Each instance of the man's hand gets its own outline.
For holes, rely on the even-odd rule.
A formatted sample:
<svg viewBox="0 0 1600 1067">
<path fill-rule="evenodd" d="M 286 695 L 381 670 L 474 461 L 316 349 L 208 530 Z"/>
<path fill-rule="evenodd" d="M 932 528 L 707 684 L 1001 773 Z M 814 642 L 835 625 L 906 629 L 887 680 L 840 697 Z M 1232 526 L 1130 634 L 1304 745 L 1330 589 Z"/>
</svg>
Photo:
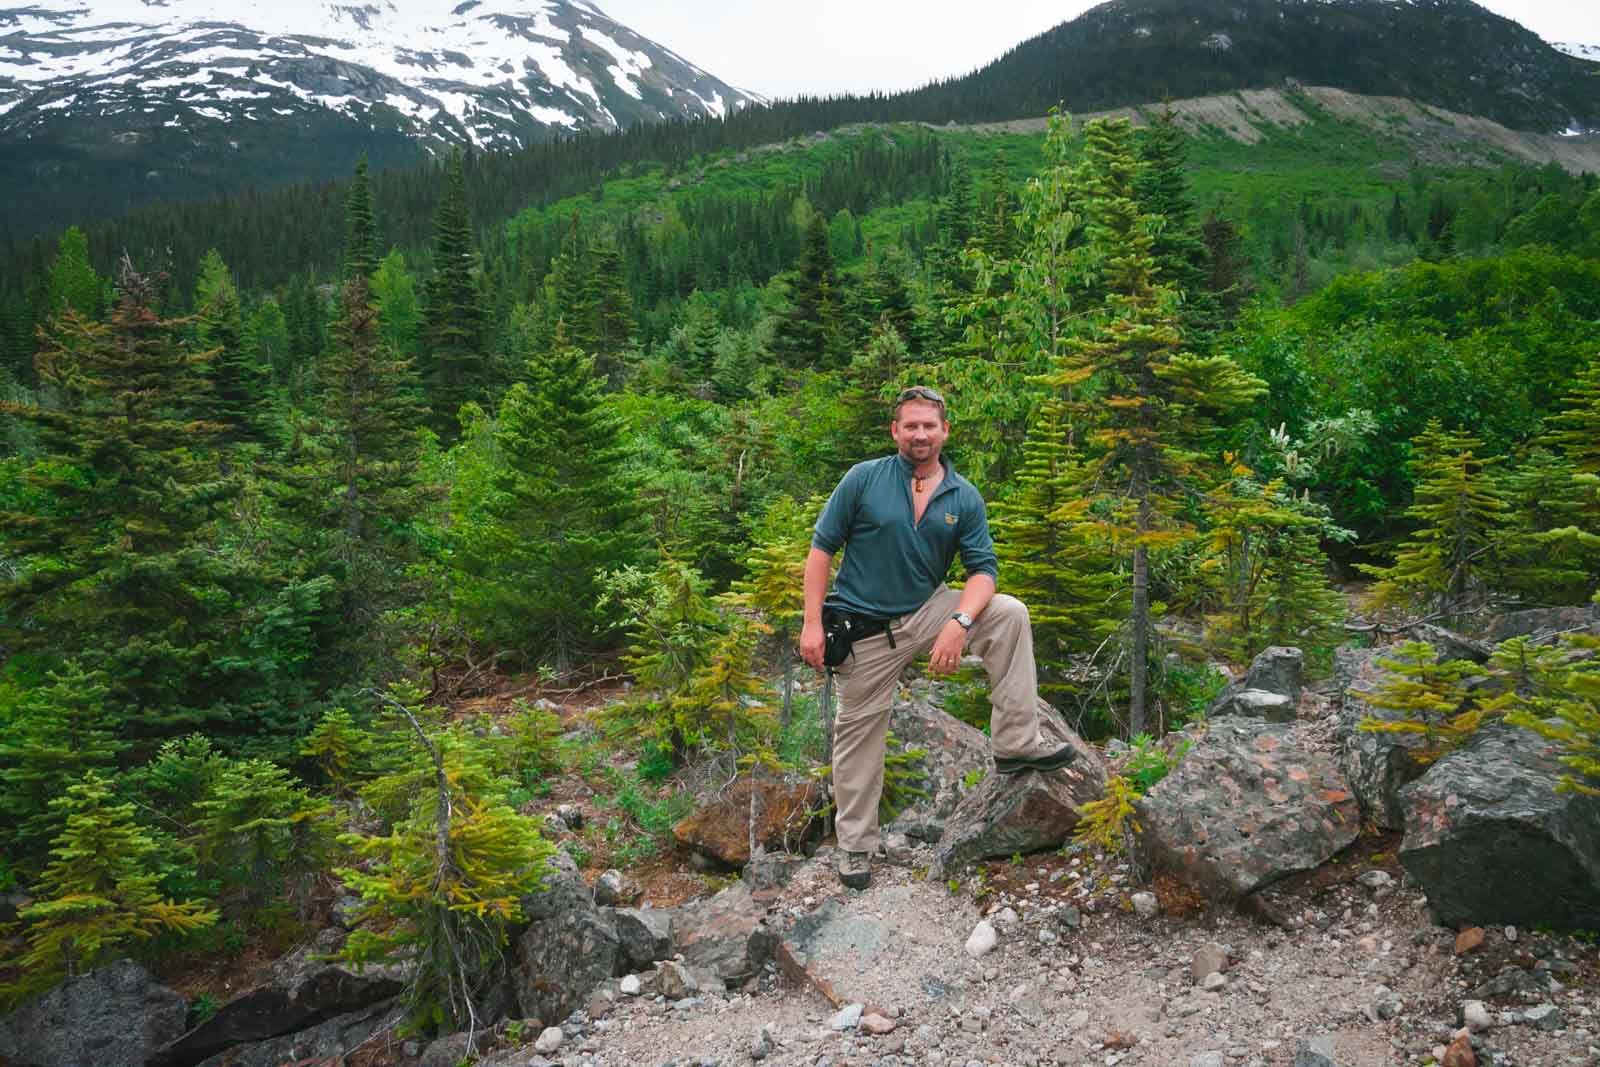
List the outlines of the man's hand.
<svg viewBox="0 0 1600 1067">
<path fill-rule="evenodd" d="M 948 674 L 958 670 L 967 637 L 967 631 L 955 620 L 951 618 L 942 629 L 931 650 L 929 660 L 930 669 L 936 674 Z"/>
<path fill-rule="evenodd" d="M 802 628 L 799 645 L 801 658 L 808 664 L 818 670 L 822 670 L 824 666 L 825 638 L 821 622 L 805 622 Z"/>
</svg>

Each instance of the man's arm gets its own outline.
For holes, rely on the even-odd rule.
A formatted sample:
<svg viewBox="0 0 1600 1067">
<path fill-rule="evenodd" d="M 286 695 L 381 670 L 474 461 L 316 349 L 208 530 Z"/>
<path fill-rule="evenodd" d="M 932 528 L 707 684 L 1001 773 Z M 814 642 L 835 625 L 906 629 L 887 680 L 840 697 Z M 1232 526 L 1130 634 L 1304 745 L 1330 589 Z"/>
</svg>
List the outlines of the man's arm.
<svg viewBox="0 0 1600 1067">
<path fill-rule="evenodd" d="M 825 644 L 821 618 L 822 604 L 826 595 L 833 555 L 817 547 L 811 547 L 804 569 L 804 610 L 802 630 L 800 640 L 800 653 L 803 660 L 818 670 L 822 670 Z"/>
<path fill-rule="evenodd" d="M 944 624 L 929 654 L 930 669 L 936 673 L 950 673 L 958 669 L 967 638 L 967 631 L 952 617 Z M 987 572 L 979 572 L 969 576 L 963 588 L 957 609 L 975 620 L 987 606 L 996 591 L 995 577 Z"/>
<path fill-rule="evenodd" d="M 957 610 L 976 620 L 988 605 L 997 588 L 997 563 L 982 498 L 975 495 L 963 508 L 963 522 L 958 548 L 968 577 L 962 591 Z M 968 634 L 953 618 L 944 624 L 930 652 L 930 669 L 937 673 L 949 673 L 958 669 Z"/>
</svg>

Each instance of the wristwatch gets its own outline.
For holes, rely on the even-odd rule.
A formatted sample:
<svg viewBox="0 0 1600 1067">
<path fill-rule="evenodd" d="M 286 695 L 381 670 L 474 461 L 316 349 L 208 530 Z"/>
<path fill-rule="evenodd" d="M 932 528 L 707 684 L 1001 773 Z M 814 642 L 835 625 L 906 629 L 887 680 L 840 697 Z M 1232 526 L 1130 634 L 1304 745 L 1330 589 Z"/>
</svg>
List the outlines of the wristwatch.
<svg viewBox="0 0 1600 1067">
<path fill-rule="evenodd" d="M 972 617 L 964 612 L 956 612 L 951 617 L 965 630 L 970 630 L 974 621 Z"/>
</svg>

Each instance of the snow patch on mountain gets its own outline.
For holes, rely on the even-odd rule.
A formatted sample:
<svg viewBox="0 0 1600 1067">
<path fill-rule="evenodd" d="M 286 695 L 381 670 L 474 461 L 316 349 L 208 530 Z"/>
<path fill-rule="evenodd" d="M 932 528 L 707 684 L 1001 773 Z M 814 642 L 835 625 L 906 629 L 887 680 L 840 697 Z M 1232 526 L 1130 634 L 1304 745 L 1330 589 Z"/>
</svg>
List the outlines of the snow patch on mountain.
<svg viewBox="0 0 1600 1067">
<path fill-rule="evenodd" d="M 1576 43 L 1572 42 L 1552 42 L 1551 46 L 1557 50 L 1574 57 L 1594 62 L 1600 63 L 1600 45 Z"/>
<path fill-rule="evenodd" d="M 46 113 L 87 106 L 100 116 L 165 106 L 192 116 L 252 117 L 250 102 L 273 103 L 272 114 L 294 114 L 294 104 L 329 109 L 366 122 L 389 121 L 407 134 L 483 146 L 520 144 L 553 130 L 607 129 L 668 114 L 717 116 L 761 98 L 736 90 L 614 21 L 588 0 L 372 0 L 237 0 L 221 10 L 213 0 L 42 0 L 25 7 L 0 10 L 0 133 L 49 120 Z"/>
</svg>

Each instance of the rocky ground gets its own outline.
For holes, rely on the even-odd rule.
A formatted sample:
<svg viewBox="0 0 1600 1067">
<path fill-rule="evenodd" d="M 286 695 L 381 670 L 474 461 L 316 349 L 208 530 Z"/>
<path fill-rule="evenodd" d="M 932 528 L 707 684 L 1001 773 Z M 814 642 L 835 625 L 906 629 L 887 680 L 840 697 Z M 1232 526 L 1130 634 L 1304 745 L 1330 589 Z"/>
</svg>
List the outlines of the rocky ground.
<svg viewBox="0 0 1600 1067">
<path fill-rule="evenodd" d="M 1352 1067 L 1439 1062 L 1463 1022 L 1473 1029 L 1477 1064 L 1561 1067 L 1600 1063 L 1600 965 L 1593 944 L 1506 928 L 1463 937 L 1433 924 L 1420 894 L 1401 885 L 1391 855 L 1360 846 L 1337 867 L 1279 891 L 1273 899 L 1288 928 L 1225 908 L 1200 910 L 1175 886 L 1143 896 L 1125 865 L 1096 864 L 1086 852 L 983 866 L 982 897 L 926 879 L 927 849 L 878 866 L 872 887 L 861 893 L 841 889 L 828 868 L 828 849 L 802 869 L 770 907 L 786 923 L 785 946 L 805 963 L 805 975 L 785 978 L 776 963 L 740 991 L 725 994 L 677 989 L 673 964 L 616 983 L 560 1028 L 486 1055 L 488 1064 L 587 1067 L 768 1063 L 775 1065 L 1129 1065 Z M 982 953 L 983 923 L 995 934 L 993 948 Z"/>
</svg>

